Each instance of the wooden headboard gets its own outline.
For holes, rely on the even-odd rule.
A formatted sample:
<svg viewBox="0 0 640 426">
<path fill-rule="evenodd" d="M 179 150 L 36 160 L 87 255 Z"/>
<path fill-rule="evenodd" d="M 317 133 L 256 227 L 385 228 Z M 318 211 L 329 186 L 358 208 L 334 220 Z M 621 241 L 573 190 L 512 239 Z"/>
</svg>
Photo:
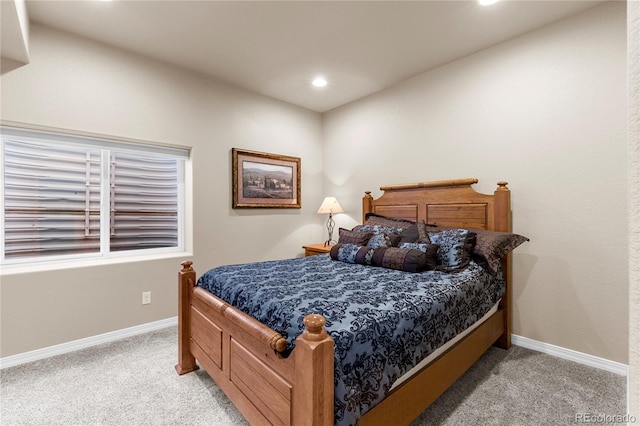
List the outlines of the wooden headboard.
<svg viewBox="0 0 640 426">
<path fill-rule="evenodd" d="M 379 188 L 384 192 L 377 200 L 372 197 L 370 191 L 366 192 L 363 198 L 363 224 L 367 213 L 374 213 L 390 217 L 419 221 L 434 225 L 473 228 L 511 232 L 510 191 L 507 187 L 507 182 L 498 182 L 498 187 L 493 194 L 482 194 L 475 191 L 471 186 L 479 181 L 475 178 L 461 179 L 437 181 L 401 185 L 385 186 Z"/>
</svg>

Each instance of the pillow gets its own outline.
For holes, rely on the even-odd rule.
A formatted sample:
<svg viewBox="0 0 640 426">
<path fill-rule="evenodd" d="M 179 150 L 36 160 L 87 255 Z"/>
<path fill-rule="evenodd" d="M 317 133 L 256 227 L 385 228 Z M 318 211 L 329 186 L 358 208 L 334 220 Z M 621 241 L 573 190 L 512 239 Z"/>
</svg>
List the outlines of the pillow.
<svg viewBox="0 0 640 426">
<path fill-rule="evenodd" d="M 368 240 L 368 245 L 373 248 L 384 247 L 393 247 L 397 246 L 401 238 L 399 234 L 387 233 L 379 232 L 381 233 L 374 233 L 372 237 Z"/>
<path fill-rule="evenodd" d="M 428 229 L 427 231 L 429 225 L 423 222 L 414 223 L 414 224 L 408 228 L 404 229 L 401 233 L 401 237 L 400 244 L 405 243 L 412 243 L 421 240 L 424 242 L 429 242 Z"/>
<path fill-rule="evenodd" d="M 419 241 L 412 243 L 400 243 L 397 248 L 406 249 L 414 249 L 419 250 L 425 252 L 426 256 L 426 261 L 425 270 L 432 270 L 436 268 L 437 264 L 437 255 L 439 247 L 438 245 Z"/>
<path fill-rule="evenodd" d="M 331 247 L 330 256 L 333 260 L 337 260 L 345 262 L 366 265 L 370 265 L 374 250 L 370 247 L 366 246 L 361 246 L 353 244 L 345 244 L 339 243 Z"/>
<path fill-rule="evenodd" d="M 419 250 L 411 249 L 403 249 L 395 247 L 381 247 L 375 249 L 371 260 L 371 265 L 392 269 L 400 270 L 408 272 L 420 272 L 424 270 L 426 266 L 426 253 Z"/>
<path fill-rule="evenodd" d="M 339 228 L 339 238 L 338 243 L 347 244 L 352 244 L 360 246 L 365 246 L 373 233 L 369 231 L 358 232 L 357 230 L 350 230 L 343 228 Z"/>
<path fill-rule="evenodd" d="M 476 235 L 476 243 L 470 256 L 480 264 L 489 272 L 494 275 L 497 273 L 501 258 L 512 251 L 521 244 L 529 240 L 528 238 L 518 234 L 477 229 L 471 229 Z"/>
<path fill-rule="evenodd" d="M 365 216 L 365 225 L 378 226 L 397 228 L 401 228 L 403 230 L 409 228 L 416 223 L 413 221 L 402 219 L 398 219 L 372 213 L 367 213 Z"/>
<path fill-rule="evenodd" d="M 506 232 L 493 231 L 484 229 L 468 228 L 468 230 L 476 234 L 476 242 L 471 253 L 471 258 L 483 267 L 490 273 L 494 275 L 497 273 L 501 258 L 512 251 L 524 242 L 531 241 L 527 237 L 517 234 Z M 431 232 L 433 232 L 455 228 L 452 228 L 427 224 Z"/>
<path fill-rule="evenodd" d="M 416 242 L 419 238 L 418 230 L 417 228 L 417 224 L 413 224 L 412 226 L 403 230 L 400 235 L 401 237 L 401 241 L 400 239 L 399 245 L 405 243 L 412 243 Z"/>
<path fill-rule="evenodd" d="M 430 242 L 439 246 L 437 256 L 438 270 L 449 272 L 453 272 L 461 270 L 468 266 L 471 256 L 471 252 L 475 244 L 476 237 L 475 233 L 463 228 L 453 228 L 434 231 L 429 231 Z"/>
<path fill-rule="evenodd" d="M 392 247 L 397 246 L 400 241 L 401 237 L 402 228 L 394 227 L 387 227 L 379 225 L 365 225 L 360 227 L 357 232 L 373 232 L 367 243 L 367 245 L 373 248 L 384 247 Z"/>
</svg>

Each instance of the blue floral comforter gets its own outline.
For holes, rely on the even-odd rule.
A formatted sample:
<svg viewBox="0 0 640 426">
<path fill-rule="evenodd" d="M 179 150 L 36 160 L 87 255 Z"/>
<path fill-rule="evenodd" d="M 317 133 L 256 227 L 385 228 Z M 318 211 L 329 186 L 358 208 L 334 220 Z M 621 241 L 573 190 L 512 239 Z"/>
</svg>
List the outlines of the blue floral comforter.
<svg viewBox="0 0 640 426">
<path fill-rule="evenodd" d="M 432 271 L 412 273 L 383 268 L 332 261 L 328 254 L 309 257 L 218 267 L 207 272 L 199 278 L 198 285 L 206 289 L 279 333 L 289 341 L 292 349 L 296 338 L 303 330 L 303 317 L 310 313 L 321 313 L 327 320 L 326 329 L 335 341 L 335 421 L 337 425 L 354 425 L 360 417 L 384 398 L 395 381 L 429 354 L 478 320 L 499 300 L 505 290 L 501 274 L 494 276 L 486 273 L 482 267 L 472 262 L 467 269 L 456 273 Z"/>
</svg>

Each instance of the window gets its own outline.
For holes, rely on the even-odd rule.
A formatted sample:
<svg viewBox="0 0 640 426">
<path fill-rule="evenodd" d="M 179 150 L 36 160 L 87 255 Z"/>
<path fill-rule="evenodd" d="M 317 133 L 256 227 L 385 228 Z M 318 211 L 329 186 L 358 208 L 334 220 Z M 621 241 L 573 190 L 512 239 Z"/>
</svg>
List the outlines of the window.
<svg viewBox="0 0 640 426">
<path fill-rule="evenodd" d="M 0 131 L 2 144 L 2 263 L 34 262 L 96 256 L 112 256 L 120 252 L 142 251 L 149 252 L 181 251 L 183 247 L 184 162 L 188 155 L 188 150 L 136 144 L 112 140 L 30 131 L 22 129 L 2 127 Z"/>
</svg>

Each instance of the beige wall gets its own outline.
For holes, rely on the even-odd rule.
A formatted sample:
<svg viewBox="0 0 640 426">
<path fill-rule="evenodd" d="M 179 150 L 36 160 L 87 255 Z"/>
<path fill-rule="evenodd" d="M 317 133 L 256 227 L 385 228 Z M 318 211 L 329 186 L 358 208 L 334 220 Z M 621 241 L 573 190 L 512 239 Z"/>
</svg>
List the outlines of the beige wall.
<svg viewBox="0 0 640 426">
<path fill-rule="evenodd" d="M 624 2 L 604 5 L 442 67 L 324 115 L 325 192 L 334 194 L 353 217 L 336 216 L 337 225 L 350 226 L 358 220 L 359 198 L 364 190 L 377 190 L 381 185 L 474 176 L 480 179 L 479 190 L 492 193 L 498 180 L 509 180 L 512 191 L 514 231 L 530 237 L 531 241 L 518 248 L 514 256 L 514 334 L 626 364 L 628 359 L 628 265 L 626 197 L 626 19 Z"/>
<path fill-rule="evenodd" d="M 627 6 L 628 83 L 629 119 L 628 133 L 629 207 L 629 225 L 630 235 L 629 244 L 630 266 L 629 270 L 630 284 L 630 292 L 629 307 L 630 311 L 629 344 L 629 367 L 628 412 L 636 418 L 640 418 L 640 1 L 628 1 Z"/>
<path fill-rule="evenodd" d="M 31 63 L 3 74 L 1 81 L 1 120 L 192 147 L 194 200 L 193 205 L 193 258 L 197 272 L 221 264 L 302 256 L 301 245 L 322 240 L 323 218 L 315 213 L 322 199 L 322 170 L 321 115 L 228 86 L 189 72 L 35 24 L 31 29 L 30 51 Z M 177 312 L 176 276 L 182 256 L 174 258 L 91 267 L 78 267 L 48 272 L 3 275 L 1 285 L 1 313 L 2 357 L 175 316 Z M 234 147 L 301 157 L 302 183 L 302 209 L 243 211 L 231 209 L 230 151 Z M 141 291 L 152 291 L 152 305 L 141 306 Z"/>
</svg>

